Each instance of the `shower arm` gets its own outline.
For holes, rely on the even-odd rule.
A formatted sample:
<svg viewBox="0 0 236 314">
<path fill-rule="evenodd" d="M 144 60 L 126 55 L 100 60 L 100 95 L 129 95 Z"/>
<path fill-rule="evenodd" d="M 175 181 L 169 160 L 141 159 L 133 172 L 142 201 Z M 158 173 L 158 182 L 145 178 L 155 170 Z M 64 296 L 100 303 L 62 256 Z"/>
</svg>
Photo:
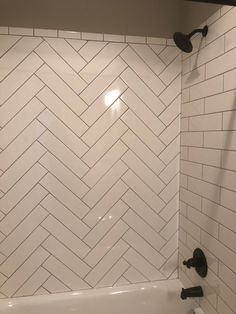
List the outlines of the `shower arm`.
<svg viewBox="0 0 236 314">
<path fill-rule="evenodd" d="M 197 29 L 193 30 L 192 32 L 187 35 L 189 39 L 197 33 L 202 33 L 202 34 L 204 38 L 207 34 L 208 30 L 208 26 L 203 27 L 205 28 Z"/>
<path fill-rule="evenodd" d="M 197 33 L 202 33 L 203 31 L 203 29 L 196 29 L 187 35 L 189 38 L 189 39 Z"/>
</svg>

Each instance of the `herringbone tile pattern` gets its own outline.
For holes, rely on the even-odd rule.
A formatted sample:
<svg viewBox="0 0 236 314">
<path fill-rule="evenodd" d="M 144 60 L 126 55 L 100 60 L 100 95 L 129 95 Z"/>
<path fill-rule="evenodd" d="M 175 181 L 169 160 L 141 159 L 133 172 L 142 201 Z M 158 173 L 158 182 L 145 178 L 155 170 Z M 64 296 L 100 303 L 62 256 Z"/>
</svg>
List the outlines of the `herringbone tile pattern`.
<svg viewBox="0 0 236 314">
<path fill-rule="evenodd" d="M 176 275 L 177 261 L 178 197 L 179 183 L 179 121 L 181 82 L 180 78 L 181 64 L 175 48 L 166 46 L 101 42 L 54 38 L 26 37 L 2 35 L 0 39 L 0 274 L 0 289 L 1 297 L 19 296 L 51 293 L 172 278 Z"/>
</svg>

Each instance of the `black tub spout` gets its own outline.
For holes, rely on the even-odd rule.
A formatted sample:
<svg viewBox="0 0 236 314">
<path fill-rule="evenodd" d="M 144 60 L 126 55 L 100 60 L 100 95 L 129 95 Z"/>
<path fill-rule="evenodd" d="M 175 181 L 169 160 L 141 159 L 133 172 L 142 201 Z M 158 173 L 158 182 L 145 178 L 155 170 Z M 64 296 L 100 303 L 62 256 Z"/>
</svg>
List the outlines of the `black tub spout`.
<svg viewBox="0 0 236 314">
<path fill-rule="evenodd" d="M 204 293 L 203 295 L 203 290 L 201 286 L 197 286 L 195 287 L 184 289 L 183 287 L 181 294 L 181 299 L 186 300 L 184 299 L 190 298 L 203 297 Z"/>
</svg>

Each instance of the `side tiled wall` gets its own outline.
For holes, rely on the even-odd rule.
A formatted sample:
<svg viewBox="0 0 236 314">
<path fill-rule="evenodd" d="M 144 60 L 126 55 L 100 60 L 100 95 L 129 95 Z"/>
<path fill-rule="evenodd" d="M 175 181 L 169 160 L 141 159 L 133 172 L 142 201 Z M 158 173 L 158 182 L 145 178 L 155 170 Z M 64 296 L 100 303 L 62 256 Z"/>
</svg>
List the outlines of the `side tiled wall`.
<svg viewBox="0 0 236 314">
<path fill-rule="evenodd" d="M 5 34 L 0 36 L 0 287 L 1 297 L 19 296 L 51 293 L 173 278 L 177 277 L 179 176 L 181 77 L 181 61 L 178 49 L 168 45 L 169 41 L 163 39 L 114 36 L 9 28 L 0 28 Z M 60 36 L 73 38 L 39 37 L 41 36 Z"/>
<path fill-rule="evenodd" d="M 180 279 L 188 286 L 200 284 L 204 287 L 205 297 L 200 303 L 207 314 L 231 314 L 236 313 L 236 8 L 224 7 L 207 21 L 210 26 L 208 36 L 202 41 L 200 35 L 193 40 L 195 51 L 190 55 L 183 55 L 183 72 L 182 83 L 183 89 L 181 127 L 181 157 L 180 200 L 180 240 L 179 244 L 180 258 Z M 208 276 L 201 280 L 194 270 L 188 270 L 182 265 L 182 261 L 192 256 L 193 249 L 200 246 L 206 254 L 209 266 Z"/>
</svg>

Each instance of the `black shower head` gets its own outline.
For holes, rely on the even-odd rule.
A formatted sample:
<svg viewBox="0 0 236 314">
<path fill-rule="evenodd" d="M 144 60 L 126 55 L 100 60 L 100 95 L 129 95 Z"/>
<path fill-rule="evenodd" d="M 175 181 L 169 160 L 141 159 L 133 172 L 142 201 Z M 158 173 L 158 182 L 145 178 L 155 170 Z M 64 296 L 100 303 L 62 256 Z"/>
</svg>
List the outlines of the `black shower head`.
<svg viewBox="0 0 236 314">
<path fill-rule="evenodd" d="M 208 31 L 208 26 L 206 26 L 202 29 L 197 29 L 188 34 L 187 35 L 180 32 L 176 32 L 173 37 L 176 45 L 178 48 L 184 52 L 188 53 L 192 52 L 193 48 L 191 41 L 191 37 L 195 34 L 198 33 L 202 33 L 203 37 L 204 37 L 207 35 Z"/>
</svg>

